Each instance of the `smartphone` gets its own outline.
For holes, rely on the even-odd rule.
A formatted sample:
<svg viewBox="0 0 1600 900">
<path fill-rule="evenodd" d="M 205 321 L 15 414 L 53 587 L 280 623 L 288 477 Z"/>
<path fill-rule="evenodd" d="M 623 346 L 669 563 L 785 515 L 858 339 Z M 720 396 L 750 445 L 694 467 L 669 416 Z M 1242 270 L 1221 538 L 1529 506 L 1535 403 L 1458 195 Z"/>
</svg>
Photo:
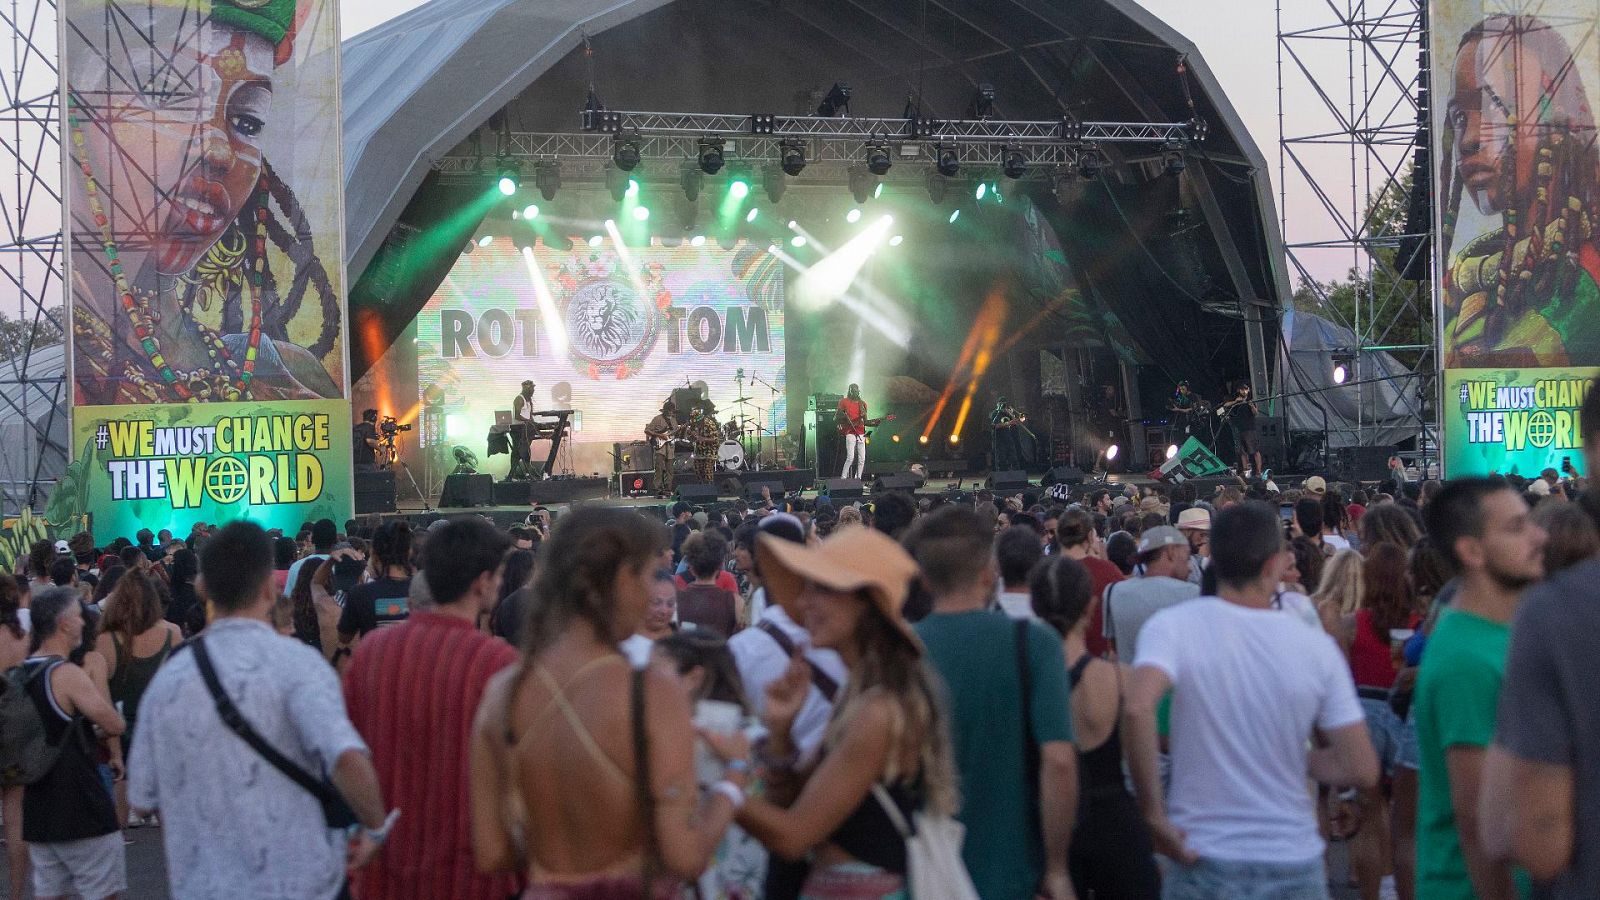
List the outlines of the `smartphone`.
<svg viewBox="0 0 1600 900">
<path fill-rule="evenodd" d="M 1280 520 L 1286 524 L 1293 521 L 1294 517 L 1294 507 L 1291 505 L 1280 505 Z"/>
</svg>

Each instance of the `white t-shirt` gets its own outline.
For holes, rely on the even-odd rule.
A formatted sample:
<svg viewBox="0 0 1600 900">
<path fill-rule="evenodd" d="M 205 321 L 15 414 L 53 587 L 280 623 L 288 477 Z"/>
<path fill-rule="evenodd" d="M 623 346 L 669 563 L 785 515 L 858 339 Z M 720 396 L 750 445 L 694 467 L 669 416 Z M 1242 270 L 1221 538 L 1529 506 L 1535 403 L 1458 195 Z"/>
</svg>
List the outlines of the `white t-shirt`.
<svg viewBox="0 0 1600 900">
<path fill-rule="evenodd" d="M 742 679 L 749 708 L 758 716 L 764 713 L 766 686 L 784 674 L 790 661 L 774 638 L 758 626 L 742 629 L 727 642 Z M 782 607 L 775 604 L 766 607 L 760 620 L 773 623 L 803 652 L 809 664 L 832 677 L 843 691 L 848 674 L 836 651 L 811 646 L 808 632 L 789 617 Z M 822 742 L 833 707 L 813 682 L 808 691 L 808 695 L 791 728 L 791 737 L 803 759 L 811 756 Z"/>
<path fill-rule="evenodd" d="M 1011 592 L 1001 590 L 997 596 L 997 605 L 1006 615 L 1015 620 L 1031 620 L 1037 618 L 1032 607 L 1032 600 L 1031 593 L 1027 591 Z"/>
<path fill-rule="evenodd" d="M 1322 542 L 1337 552 L 1342 550 L 1351 549 L 1350 543 L 1343 535 L 1328 533 L 1322 534 Z"/>
<path fill-rule="evenodd" d="M 1324 849 L 1307 780 L 1307 741 L 1314 725 L 1328 731 L 1364 721 L 1348 666 L 1331 637 L 1275 609 L 1250 609 L 1212 596 L 1183 602 L 1153 615 L 1140 631 L 1136 667 L 1153 666 L 1173 680 L 1171 715 L 1172 785 L 1167 807 L 1173 824 L 1186 832 L 1188 846 L 1202 857 L 1234 861 L 1296 863 L 1319 858 Z"/>
</svg>

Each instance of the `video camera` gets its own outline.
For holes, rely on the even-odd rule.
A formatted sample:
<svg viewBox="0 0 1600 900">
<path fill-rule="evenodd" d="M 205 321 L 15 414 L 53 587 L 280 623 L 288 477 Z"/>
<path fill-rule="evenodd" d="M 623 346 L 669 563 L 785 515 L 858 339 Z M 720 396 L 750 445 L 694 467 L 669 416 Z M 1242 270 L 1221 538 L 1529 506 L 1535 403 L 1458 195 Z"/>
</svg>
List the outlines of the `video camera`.
<svg viewBox="0 0 1600 900">
<path fill-rule="evenodd" d="M 379 429 L 383 437 L 392 440 L 397 433 L 411 431 L 415 425 L 411 424 L 401 424 L 392 416 L 384 416 L 379 424 Z"/>
</svg>

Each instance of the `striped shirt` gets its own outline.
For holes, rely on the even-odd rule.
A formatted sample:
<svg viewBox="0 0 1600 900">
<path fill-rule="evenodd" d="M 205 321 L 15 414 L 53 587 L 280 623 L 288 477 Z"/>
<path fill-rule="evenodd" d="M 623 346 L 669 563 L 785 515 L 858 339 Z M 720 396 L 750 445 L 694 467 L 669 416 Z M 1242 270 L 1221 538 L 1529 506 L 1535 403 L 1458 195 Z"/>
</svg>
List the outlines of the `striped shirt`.
<svg viewBox="0 0 1600 900">
<path fill-rule="evenodd" d="M 472 723 L 487 683 L 494 674 L 515 662 L 518 652 L 504 641 L 476 630 L 470 622 L 418 609 L 406 622 L 368 634 L 359 644 L 344 679 L 345 696 L 351 719 L 370 747 L 386 806 L 402 810 L 385 849 L 370 865 L 354 873 L 353 894 L 363 898 L 414 898 L 430 900 L 502 900 L 518 891 L 519 878 L 511 875 L 485 876 L 477 873 L 472 855 L 469 819 L 469 742 Z"/>
</svg>

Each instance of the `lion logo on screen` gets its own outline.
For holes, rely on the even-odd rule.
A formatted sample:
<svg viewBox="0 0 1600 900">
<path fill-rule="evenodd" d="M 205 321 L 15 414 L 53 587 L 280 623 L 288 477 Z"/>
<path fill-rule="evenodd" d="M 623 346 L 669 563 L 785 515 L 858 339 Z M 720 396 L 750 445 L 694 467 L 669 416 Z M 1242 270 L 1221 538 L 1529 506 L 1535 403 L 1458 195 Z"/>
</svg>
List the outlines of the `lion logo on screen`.
<svg viewBox="0 0 1600 900">
<path fill-rule="evenodd" d="M 626 279 L 605 277 L 581 282 L 571 294 L 564 316 L 571 354 L 576 362 L 596 376 L 613 372 L 621 378 L 631 374 L 654 344 L 659 323 L 655 308 L 643 299 Z"/>
</svg>

